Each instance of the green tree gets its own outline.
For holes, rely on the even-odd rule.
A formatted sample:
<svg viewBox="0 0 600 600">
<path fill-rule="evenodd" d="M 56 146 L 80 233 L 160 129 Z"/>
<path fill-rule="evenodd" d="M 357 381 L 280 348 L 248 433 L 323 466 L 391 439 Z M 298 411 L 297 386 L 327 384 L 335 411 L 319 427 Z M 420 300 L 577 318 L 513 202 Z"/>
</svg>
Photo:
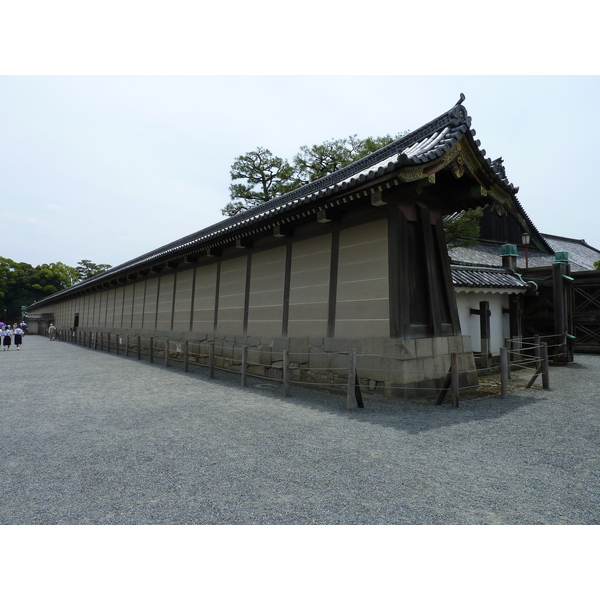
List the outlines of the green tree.
<svg viewBox="0 0 600 600">
<path fill-rule="evenodd" d="M 600 270 L 600 260 L 595 262 L 594 261 L 593 267 L 594 265 L 594 269 L 599 270 Z"/>
<path fill-rule="evenodd" d="M 303 145 L 293 159 L 294 169 L 294 179 L 300 186 L 321 178 L 342 168 L 388 145 L 409 132 L 402 132 L 394 136 L 388 135 L 380 137 L 369 137 L 362 140 L 355 135 L 340 139 L 334 139 L 309 147 Z"/>
<path fill-rule="evenodd" d="M 60 262 L 39 265 L 35 267 L 27 263 L 14 261 L 8 258 L 0 257 L 0 318 L 5 319 L 9 323 L 15 322 L 21 318 L 21 307 L 28 306 L 45 297 L 56 293 L 73 285 L 81 280 L 82 274 L 75 268 Z M 109 266 L 107 265 L 95 265 L 89 261 L 80 261 L 90 268 L 95 267 L 100 268 Z"/>
<path fill-rule="evenodd" d="M 408 132 L 403 132 L 396 136 L 370 137 L 362 140 L 355 135 L 337 140 L 333 139 L 311 146 L 302 146 L 290 164 L 287 160 L 273 155 L 269 150 L 260 147 L 244 155 L 237 157 L 231 168 L 231 177 L 233 181 L 243 180 L 246 182 L 230 184 L 231 201 L 221 211 L 223 215 L 233 216 L 336 171 L 369 154 L 387 145 Z"/>
<path fill-rule="evenodd" d="M 275 156 L 268 150 L 260 147 L 256 150 L 236 158 L 231 170 L 231 176 L 234 181 L 243 180 L 247 183 L 235 183 L 230 186 L 231 201 L 222 210 L 222 214 L 232 216 L 328 175 L 386 146 L 410 132 L 404 131 L 394 136 L 369 137 L 362 139 L 355 135 L 339 139 L 332 139 L 319 144 L 301 146 L 299 152 L 293 157 L 291 166 L 287 160 Z M 475 244 L 480 234 L 480 218 L 484 215 L 481 207 L 449 216 L 444 221 L 447 244 L 466 246 Z"/>
<path fill-rule="evenodd" d="M 94 276 L 102 273 L 111 268 L 111 265 L 107 264 L 96 264 L 91 261 L 87 259 L 83 259 L 77 263 L 76 271 L 78 275 L 78 281 L 86 280 Z"/>
<path fill-rule="evenodd" d="M 480 206 L 476 208 L 450 215 L 444 219 L 444 226 L 446 237 L 446 244 L 455 246 L 471 246 L 476 244 L 480 234 L 480 220 L 483 215 L 483 210 Z"/>
<path fill-rule="evenodd" d="M 231 177 L 233 181 L 243 180 L 247 183 L 236 183 L 230 185 L 230 194 L 232 201 L 222 209 L 222 214 L 232 216 L 272 199 L 298 186 L 292 180 L 293 170 L 288 161 L 274 155 L 267 149 L 259 147 L 257 149 L 236 158 L 231 169 Z"/>
</svg>

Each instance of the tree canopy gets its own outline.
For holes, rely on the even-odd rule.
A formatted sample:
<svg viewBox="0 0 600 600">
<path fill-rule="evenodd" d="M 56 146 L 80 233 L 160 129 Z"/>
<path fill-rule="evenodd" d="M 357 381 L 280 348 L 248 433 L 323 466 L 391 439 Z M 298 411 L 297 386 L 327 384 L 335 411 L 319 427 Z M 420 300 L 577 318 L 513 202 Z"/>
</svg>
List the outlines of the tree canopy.
<svg viewBox="0 0 600 600">
<path fill-rule="evenodd" d="M 17 262 L 9 258 L 0 257 L 0 319 L 5 319 L 9 324 L 21 319 L 23 306 L 27 306 L 45 297 L 56 293 L 92 276 L 101 273 L 111 266 L 105 264 L 97 265 L 86 259 L 79 262 L 77 267 L 71 267 L 61 262 L 41 264 L 35 267 L 25 262 Z"/>
<path fill-rule="evenodd" d="M 102 273 L 112 267 L 108 264 L 96 264 L 91 261 L 87 259 L 82 259 L 84 260 L 79 261 L 76 270 L 78 274 L 80 282 L 94 276 Z"/>
<path fill-rule="evenodd" d="M 246 183 L 231 183 L 230 188 L 231 201 L 221 211 L 224 215 L 233 216 L 336 171 L 369 154 L 387 145 L 408 132 L 402 132 L 395 136 L 369 137 L 362 140 L 355 135 L 340 139 L 333 139 L 310 146 L 301 146 L 299 151 L 291 161 L 274 155 L 267 149 L 260 147 L 236 158 L 231 168 L 231 179 L 235 182 L 242 180 Z"/>
<path fill-rule="evenodd" d="M 471 246 L 477 243 L 480 233 L 480 220 L 483 215 L 483 210 L 480 206 L 476 208 L 451 215 L 444 219 L 444 227 L 446 238 L 446 244 L 455 246 Z"/>
<path fill-rule="evenodd" d="M 231 201 L 221 211 L 223 215 L 233 216 L 337 171 L 406 135 L 409 131 L 403 131 L 394 136 L 368 137 L 361 140 L 356 134 L 345 138 L 328 140 L 319 144 L 301 146 L 291 161 L 275 156 L 267 149 L 260 147 L 236 158 L 231 168 L 231 177 L 234 182 L 243 181 L 245 183 L 231 183 L 230 188 Z M 447 244 L 467 246 L 474 244 L 480 233 L 480 219 L 483 214 L 481 207 L 453 215 L 444 220 Z"/>
</svg>

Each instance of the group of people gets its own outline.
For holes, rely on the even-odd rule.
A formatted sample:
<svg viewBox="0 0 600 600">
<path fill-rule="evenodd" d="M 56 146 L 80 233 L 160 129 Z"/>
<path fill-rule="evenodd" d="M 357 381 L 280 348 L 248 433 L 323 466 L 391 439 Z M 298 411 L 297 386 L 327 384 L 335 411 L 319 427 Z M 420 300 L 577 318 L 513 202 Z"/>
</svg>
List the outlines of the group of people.
<svg viewBox="0 0 600 600">
<path fill-rule="evenodd" d="M 14 344 L 19 351 L 20 349 L 27 326 L 23 321 L 20 325 L 16 323 L 12 327 L 9 325 L 3 325 L 0 330 L 0 334 L 3 351 L 10 350 L 14 337 Z"/>
</svg>

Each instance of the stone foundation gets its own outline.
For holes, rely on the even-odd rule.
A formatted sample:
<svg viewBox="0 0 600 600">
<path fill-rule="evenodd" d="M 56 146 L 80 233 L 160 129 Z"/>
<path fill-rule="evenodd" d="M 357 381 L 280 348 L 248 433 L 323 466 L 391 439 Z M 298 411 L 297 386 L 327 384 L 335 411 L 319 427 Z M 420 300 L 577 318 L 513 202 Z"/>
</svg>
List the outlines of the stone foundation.
<svg viewBox="0 0 600 600">
<path fill-rule="evenodd" d="M 188 342 L 188 364 L 208 366 L 211 347 L 214 343 L 214 365 L 216 369 L 241 371 L 243 346 L 247 347 L 247 374 L 281 381 L 283 377 L 283 352 L 287 351 L 290 364 L 290 382 L 314 384 L 346 393 L 349 357 L 352 348 L 357 351 L 357 371 L 360 385 L 363 392 L 380 393 L 389 398 L 435 397 L 449 369 L 451 353 L 457 353 L 461 387 L 479 385 L 474 357 L 470 347 L 470 337 L 456 336 L 405 340 L 372 338 L 356 339 L 321 338 L 288 338 L 209 334 L 178 335 L 176 339 L 167 333 L 137 330 L 122 331 L 108 330 L 86 331 L 86 337 L 102 334 L 103 343 L 107 344 L 109 332 L 113 345 L 118 337 L 123 345 L 129 335 L 129 351 L 133 356 L 137 351 L 137 337 L 140 337 L 142 355 L 149 356 L 150 338 L 154 338 L 153 356 L 155 361 L 164 360 L 164 340 L 169 339 L 169 358 L 181 360 L 185 341 Z M 80 338 L 84 335 L 81 330 L 77 334 Z"/>
</svg>

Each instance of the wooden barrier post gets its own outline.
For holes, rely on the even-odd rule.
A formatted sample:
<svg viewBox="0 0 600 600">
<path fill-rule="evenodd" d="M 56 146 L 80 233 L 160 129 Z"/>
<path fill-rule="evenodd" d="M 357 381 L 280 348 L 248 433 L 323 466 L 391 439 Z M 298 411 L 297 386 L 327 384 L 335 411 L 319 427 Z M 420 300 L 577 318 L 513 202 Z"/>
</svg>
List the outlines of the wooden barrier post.
<svg viewBox="0 0 600 600">
<path fill-rule="evenodd" d="M 137 359 L 140 360 L 141 358 L 141 338 L 138 334 L 137 339 Z"/>
<path fill-rule="evenodd" d="M 165 367 L 169 367 L 169 340 L 167 339 L 165 340 L 164 349 L 164 354 L 165 352 L 164 359 Z"/>
<path fill-rule="evenodd" d="M 479 315 L 480 319 L 480 346 L 481 364 L 483 368 L 488 368 L 490 365 L 490 345 L 491 329 L 490 324 L 491 312 L 489 309 L 489 301 L 480 301 L 479 305 L 479 309 L 470 309 L 470 315 Z"/>
<path fill-rule="evenodd" d="M 153 346 L 154 338 L 150 336 L 149 356 L 149 360 L 151 364 L 152 363 L 154 362 L 154 358 L 153 351 L 154 350 Z"/>
<path fill-rule="evenodd" d="M 183 359 L 184 365 L 184 372 L 188 372 L 189 370 L 189 344 L 188 340 L 185 340 L 184 345 L 184 355 Z"/>
<path fill-rule="evenodd" d="M 500 348 L 501 370 L 501 398 L 506 399 L 508 396 L 508 388 L 510 368 L 508 354 L 508 350 L 505 346 Z"/>
<path fill-rule="evenodd" d="M 541 335 L 537 334 L 534 337 L 534 352 L 537 364 L 541 364 L 541 347 L 540 336 Z"/>
<path fill-rule="evenodd" d="M 538 366 L 535 373 L 525 388 L 530 388 L 541 373 L 542 376 L 543 389 L 549 389 L 548 377 L 549 377 L 548 369 L 547 346 L 545 342 L 543 345 L 536 345 L 535 349 L 536 363 Z M 535 335 L 535 340 L 536 344 L 539 344 L 539 335 Z"/>
<path fill-rule="evenodd" d="M 209 371 L 208 373 L 210 378 L 214 378 L 215 347 L 215 343 L 210 341 L 209 346 Z"/>
<path fill-rule="evenodd" d="M 241 369 L 241 384 L 244 388 L 247 383 L 247 364 L 248 346 L 244 345 L 242 348 Z"/>
<path fill-rule="evenodd" d="M 512 379 L 511 372 L 510 364 L 511 362 L 511 355 L 512 343 L 511 339 L 506 339 L 505 341 L 505 345 L 507 352 L 506 360 L 507 362 L 507 373 L 508 379 Z"/>
<path fill-rule="evenodd" d="M 347 398 L 346 407 L 348 411 L 352 411 L 358 407 L 355 384 L 356 376 L 356 350 L 352 349 L 349 355 L 348 377 Z"/>
<path fill-rule="evenodd" d="M 111 334 L 109 333 L 107 333 L 107 352 L 110 353 L 111 347 Z"/>
<path fill-rule="evenodd" d="M 283 351 L 283 396 L 289 396 L 289 367 L 290 369 L 289 353 L 287 349 Z"/>
<path fill-rule="evenodd" d="M 542 369 L 542 379 L 543 389 L 548 390 L 550 386 L 549 385 L 549 368 L 548 351 L 547 344 L 543 343 L 541 350 Z"/>
<path fill-rule="evenodd" d="M 459 404 L 459 378 L 458 359 L 458 355 L 455 353 L 451 353 L 451 386 L 452 404 L 452 408 L 458 408 Z"/>
</svg>

